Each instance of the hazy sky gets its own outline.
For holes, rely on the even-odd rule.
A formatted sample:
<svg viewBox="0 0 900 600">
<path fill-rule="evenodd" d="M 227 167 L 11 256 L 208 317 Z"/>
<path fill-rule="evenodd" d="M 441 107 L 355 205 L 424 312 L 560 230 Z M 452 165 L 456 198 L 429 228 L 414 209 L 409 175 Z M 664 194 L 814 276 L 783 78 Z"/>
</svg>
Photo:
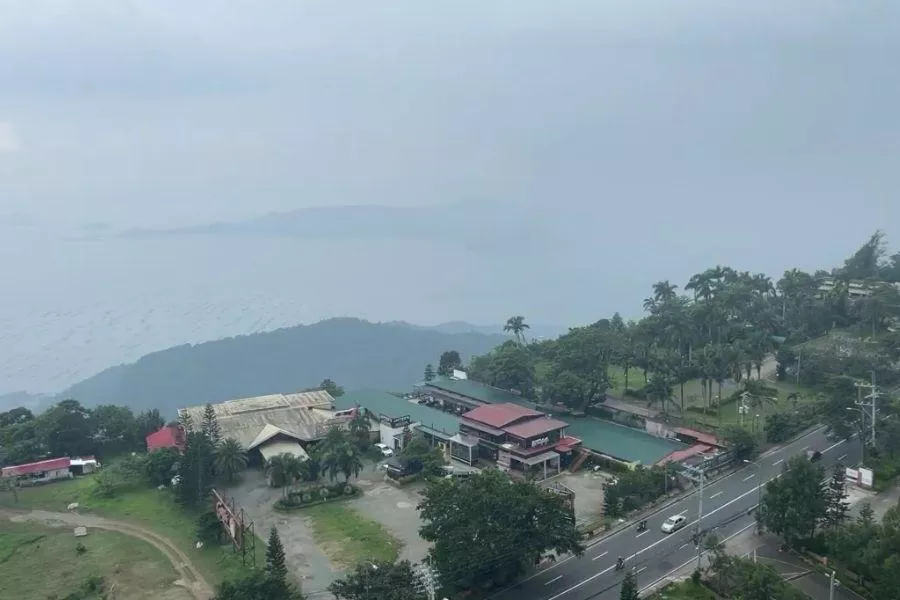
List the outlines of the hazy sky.
<svg viewBox="0 0 900 600">
<path fill-rule="evenodd" d="M 656 213 L 655 229 L 674 222 L 697 225 L 694 235 L 719 227 L 704 215 L 715 211 L 730 225 L 805 218 L 826 233 L 846 227 L 855 239 L 898 221 L 900 177 L 900 1 L 737 1 L 542 0 L 365 1 L 0 0 L 0 214 L 16 212 L 81 222 L 110 221 L 121 225 L 194 223 L 314 205 L 355 204 L 413 204 L 488 199 L 534 208 L 562 206 L 598 218 L 635 223 Z"/>
</svg>

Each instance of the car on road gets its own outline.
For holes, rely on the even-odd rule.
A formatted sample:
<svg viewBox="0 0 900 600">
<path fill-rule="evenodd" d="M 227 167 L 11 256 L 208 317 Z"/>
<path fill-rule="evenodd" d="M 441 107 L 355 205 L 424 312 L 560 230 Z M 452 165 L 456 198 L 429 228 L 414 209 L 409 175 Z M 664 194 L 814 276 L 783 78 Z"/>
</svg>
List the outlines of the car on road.
<svg viewBox="0 0 900 600">
<path fill-rule="evenodd" d="M 671 516 L 662 524 L 661 530 L 667 534 L 672 533 L 684 527 L 687 523 L 687 518 L 682 515 L 677 515 Z"/>
<path fill-rule="evenodd" d="M 377 443 L 373 445 L 380 450 L 382 456 L 387 457 L 392 457 L 394 454 L 393 450 L 385 444 L 381 443 Z"/>
<path fill-rule="evenodd" d="M 822 456 L 821 452 L 817 450 L 808 450 L 807 453 L 807 458 L 812 462 L 816 462 L 820 460 Z"/>
</svg>

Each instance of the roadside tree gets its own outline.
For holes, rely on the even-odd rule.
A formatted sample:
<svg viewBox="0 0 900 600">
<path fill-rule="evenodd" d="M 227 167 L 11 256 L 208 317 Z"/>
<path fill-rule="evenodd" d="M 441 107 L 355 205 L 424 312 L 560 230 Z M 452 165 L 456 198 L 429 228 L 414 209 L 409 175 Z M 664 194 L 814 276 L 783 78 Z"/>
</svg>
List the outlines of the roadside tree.
<svg viewBox="0 0 900 600">
<path fill-rule="evenodd" d="M 420 530 L 423 539 L 433 543 L 428 557 L 439 574 L 441 583 L 447 593 L 485 591 L 513 580 L 548 551 L 559 553 L 573 552 L 579 554 L 583 551 L 575 525 L 574 515 L 561 496 L 529 483 L 515 482 L 498 470 L 490 470 L 464 480 L 442 479 L 428 486 L 418 507 L 424 524 Z"/>
<path fill-rule="evenodd" d="M 409 561 L 400 561 L 395 563 L 388 562 L 360 563 L 351 571 L 331 584 L 327 589 L 339 600 L 428 600 L 417 574 Z"/>
<path fill-rule="evenodd" d="M 789 546 L 796 547 L 811 539 L 815 533 L 817 524 L 826 516 L 826 495 L 823 483 L 824 473 L 820 467 L 801 456 L 792 459 L 784 465 L 781 476 L 768 482 L 757 513 L 757 518 L 766 528 L 782 537 Z"/>
</svg>

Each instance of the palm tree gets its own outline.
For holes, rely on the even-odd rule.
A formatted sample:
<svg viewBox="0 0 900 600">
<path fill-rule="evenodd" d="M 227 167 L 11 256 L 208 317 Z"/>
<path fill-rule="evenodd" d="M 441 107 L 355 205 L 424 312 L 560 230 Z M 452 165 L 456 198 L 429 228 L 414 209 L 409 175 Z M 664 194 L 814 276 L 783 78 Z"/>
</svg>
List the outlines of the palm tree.
<svg viewBox="0 0 900 600">
<path fill-rule="evenodd" d="M 233 438 L 227 438 L 216 447 L 214 455 L 214 465 L 216 473 L 222 476 L 226 482 L 230 482 L 234 480 L 235 476 L 246 467 L 247 461 L 247 457 L 244 449 L 240 443 Z"/>
<path fill-rule="evenodd" d="M 519 344 L 523 344 L 525 340 L 524 333 L 527 330 L 531 328 L 525 321 L 525 316 L 517 315 L 508 319 L 504 327 L 504 332 L 512 333 Z"/>
<path fill-rule="evenodd" d="M 266 473 L 269 478 L 271 486 L 282 487 L 283 494 L 286 496 L 288 487 L 303 475 L 303 468 L 301 459 L 291 454 L 283 453 L 269 459 L 266 464 Z"/>
<path fill-rule="evenodd" d="M 361 407 L 357 407 L 356 412 L 348 424 L 348 429 L 351 437 L 357 441 L 362 446 L 369 444 L 370 424 L 369 418 Z"/>
<path fill-rule="evenodd" d="M 340 471 L 345 475 L 345 482 L 348 482 L 351 475 L 358 477 L 359 473 L 363 467 L 361 454 L 358 448 L 350 444 L 347 444 L 338 462 Z"/>
<path fill-rule="evenodd" d="M 342 459 L 351 445 L 344 431 L 336 427 L 332 427 L 328 431 L 325 438 L 320 442 L 317 451 L 318 455 L 321 459 L 321 468 L 322 472 L 328 475 L 329 479 L 333 481 L 341 470 Z"/>
</svg>

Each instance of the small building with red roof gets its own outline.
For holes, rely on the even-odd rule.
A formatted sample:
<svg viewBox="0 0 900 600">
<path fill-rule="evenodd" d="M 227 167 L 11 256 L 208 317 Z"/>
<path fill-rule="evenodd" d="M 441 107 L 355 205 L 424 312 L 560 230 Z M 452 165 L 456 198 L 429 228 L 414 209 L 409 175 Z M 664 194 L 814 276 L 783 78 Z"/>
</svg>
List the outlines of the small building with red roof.
<svg viewBox="0 0 900 600">
<path fill-rule="evenodd" d="M 148 452 L 164 448 L 174 448 L 181 452 L 184 450 L 185 440 L 183 430 L 177 426 L 164 426 L 157 431 L 146 436 L 145 439 Z"/>
<path fill-rule="evenodd" d="M 71 463 L 71 459 L 67 457 L 59 457 L 24 464 L 2 467 L 2 477 L 15 477 L 19 479 L 28 479 L 35 483 L 47 482 L 62 479 L 72 478 L 73 475 L 70 469 Z"/>
<path fill-rule="evenodd" d="M 482 405 L 461 415 L 459 430 L 460 434 L 478 440 L 478 457 L 496 462 L 502 469 L 522 472 L 531 476 L 544 477 L 558 473 L 565 459 L 571 457 L 572 450 L 581 444 L 581 440 L 566 435 L 567 423 L 535 410 L 513 403 Z"/>
</svg>

